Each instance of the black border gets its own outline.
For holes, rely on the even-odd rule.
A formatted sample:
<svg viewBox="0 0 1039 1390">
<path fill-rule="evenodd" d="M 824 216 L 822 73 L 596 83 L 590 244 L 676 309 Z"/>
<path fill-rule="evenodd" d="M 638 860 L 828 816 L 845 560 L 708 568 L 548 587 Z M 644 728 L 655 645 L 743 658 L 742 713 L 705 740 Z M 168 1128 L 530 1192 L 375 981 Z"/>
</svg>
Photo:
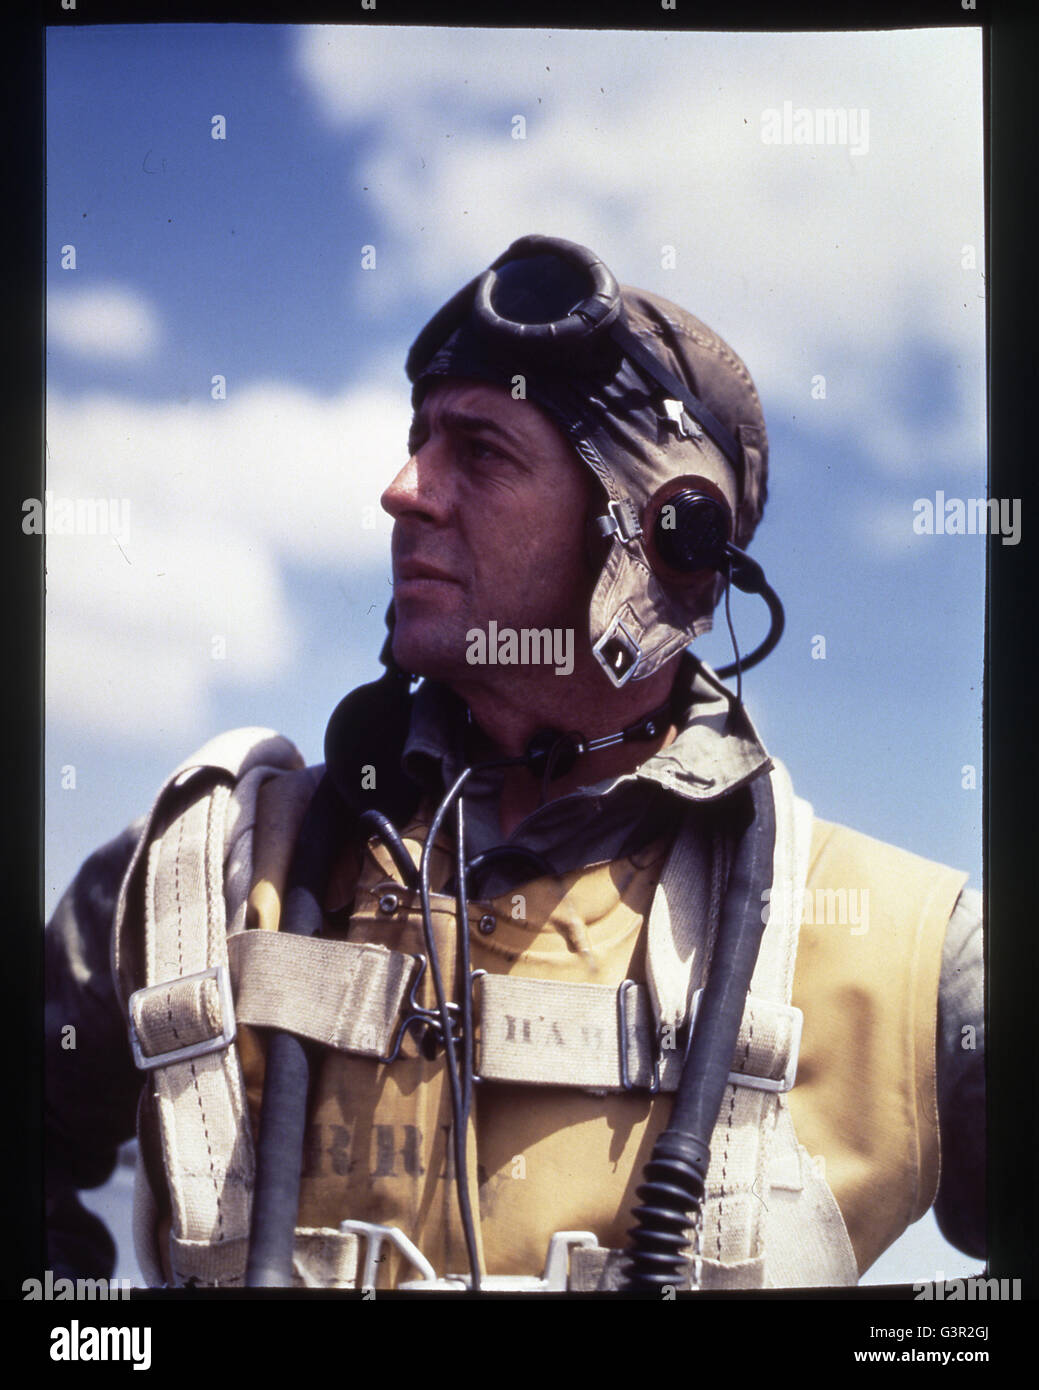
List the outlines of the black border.
<svg viewBox="0 0 1039 1390">
<path fill-rule="evenodd" d="M 984 24 L 998 10 L 1027 9 L 1027 4 L 978 1 L 974 10 L 963 10 L 961 0 L 845 0 L 838 10 L 831 0 L 789 0 L 782 5 L 766 0 L 675 0 L 675 10 L 662 10 L 661 0 L 522 0 L 518 3 L 490 0 L 375 0 L 376 9 L 363 9 L 364 0 L 198 0 L 86 0 L 75 0 L 76 10 L 62 10 L 60 0 L 37 0 L 35 7 L 43 23 L 74 25 L 231 22 L 238 23 L 429 25 L 454 27 L 694 30 L 774 30 L 779 31 L 953 27 Z"/>
<path fill-rule="evenodd" d="M 7 44 L 2 46 L 4 123 L 9 169 L 6 249 L 1 257 L 8 321 L 3 332 L 5 455 L 2 471 L 4 544 L 0 548 L 6 656 L 3 685 L 9 698 L 0 834 L 3 848 L 7 1016 L 8 1148 L 13 1151 L 3 1209 L 9 1252 L 4 1262 L 5 1291 L 20 1270 L 42 1268 L 42 1113 L 43 691 L 43 569 L 41 548 L 21 531 L 21 499 L 42 496 L 44 346 L 42 253 L 44 245 L 43 112 L 43 32 L 23 4 L 13 25 L 5 24 Z"/>
<path fill-rule="evenodd" d="M 985 26 L 989 430 L 991 495 L 1022 498 L 1023 542 L 1011 548 L 989 538 L 985 696 L 985 851 L 990 1015 L 987 1042 L 990 1119 L 990 1274 L 1023 1279 L 1025 1299 L 1036 1297 L 1036 1095 L 1030 989 L 1037 976 L 1034 914 L 1028 915 L 1025 873 L 1036 861 L 1035 814 L 1024 781 L 1035 768 L 1036 740 L 1030 717 L 1034 688 L 1036 603 L 1029 540 L 1035 512 L 1033 402 L 1039 393 L 1033 332 L 1039 292 L 1030 192 L 1034 175 L 1039 51 L 1034 6 L 1005 0 L 964 11 L 957 0 L 881 3 L 768 5 L 731 0 L 726 6 L 679 0 L 673 13 L 648 0 L 606 6 L 587 0 L 531 1 L 498 14 L 490 2 L 378 0 L 376 12 L 364 12 L 358 3 L 118 3 L 114 0 L 78 0 L 75 12 L 61 10 L 60 0 L 23 4 L 6 23 L 4 101 L 14 195 L 8 204 L 8 323 L 4 334 L 7 458 L 3 472 L 5 533 L 15 539 L 1 548 L 9 651 L 6 686 L 11 694 L 3 817 L 8 1001 L 19 1004 L 7 1026 L 5 1125 L 16 1164 L 5 1193 L 5 1295 L 21 1299 L 21 1280 L 42 1267 L 41 1088 L 42 754 L 42 563 L 35 539 L 21 535 L 21 498 L 42 495 L 43 395 L 44 98 L 43 82 L 44 25 L 179 22 L 318 22 L 588 28 L 793 30 L 843 28 Z M 849 1299 L 906 1298 L 905 1289 L 853 1291 Z M 156 1321 L 153 1296 L 123 1306 Z M 787 1299 L 755 1297 L 755 1315 Z M 1011 1309 L 989 1305 L 986 1313 L 1001 1323 Z M 60 1322 L 58 1305 L 50 1306 L 49 1323 Z M 827 1318 L 838 1309 L 827 1299 Z"/>
<path fill-rule="evenodd" d="M 989 1122 L 989 1262 L 994 1274 L 1020 1274 L 1033 1300 L 1037 1294 L 1036 1158 L 1039 1153 L 1034 1055 L 1035 1011 L 1028 996 L 1038 967 L 1034 913 L 1029 914 L 1026 878 L 1036 859 L 1036 813 L 1027 805 L 1026 778 L 1035 776 L 1037 743 L 1031 716 L 1035 692 L 1036 577 L 1031 548 L 1005 546 L 989 537 L 984 722 L 985 792 L 984 825 L 988 979 L 987 1060 Z M 1036 155 L 1027 146 L 1036 126 L 1037 15 L 1019 6 L 999 6 L 986 42 L 986 129 L 988 384 L 991 495 L 1022 498 L 1022 518 L 1036 516 L 1034 409 L 1037 392 L 1034 328 L 1039 299 L 1034 215 L 1030 195 Z"/>
</svg>

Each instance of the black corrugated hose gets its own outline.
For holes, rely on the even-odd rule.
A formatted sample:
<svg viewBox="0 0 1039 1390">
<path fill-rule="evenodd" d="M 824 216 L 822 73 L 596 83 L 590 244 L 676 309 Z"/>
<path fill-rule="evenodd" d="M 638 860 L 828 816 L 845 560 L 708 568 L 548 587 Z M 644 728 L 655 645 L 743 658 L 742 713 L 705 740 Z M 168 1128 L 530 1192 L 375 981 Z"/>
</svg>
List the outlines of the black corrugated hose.
<svg viewBox="0 0 1039 1390">
<path fill-rule="evenodd" d="M 709 975 L 700 1004 L 668 1128 L 659 1136 L 645 1169 L 645 1181 L 636 1191 L 641 1203 L 633 1212 L 637 1225 L 631 1230 L 626 1288 L 630 1291 L 659 1292 L 666 1286 L 680 1287 L 686 1284 L 688 1230 L 695 1225 L 702 1203 L 710 1155 L 710 1141 L 725 1091 L 763 930 L 762 911 L 765 890 L 772 886 L 776 823 L 771 779 L 767 774 L 756 777 L 748 787 L 753 813 L 738 845 L 723 907 Z"/>
</svg>

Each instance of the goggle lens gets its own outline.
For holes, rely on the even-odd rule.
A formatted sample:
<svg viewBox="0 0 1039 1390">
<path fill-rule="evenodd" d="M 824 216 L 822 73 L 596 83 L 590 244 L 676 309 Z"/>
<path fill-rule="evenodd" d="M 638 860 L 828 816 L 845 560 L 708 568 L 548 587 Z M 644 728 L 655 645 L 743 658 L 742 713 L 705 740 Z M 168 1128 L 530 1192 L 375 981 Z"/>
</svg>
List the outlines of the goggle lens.
<svg viewBox="0 0 1039 1390">
<path fill-rule="evenodd" d="M 507 262 L 498 268 L 491 300 L 494 310 L 505 320 L 513 323 L 537 325 L 554 323 L 566 319 L 575 307 L 584 301 L 594 289 L 586 272 L 555 255 L 536 255 Z"/>
</svg>

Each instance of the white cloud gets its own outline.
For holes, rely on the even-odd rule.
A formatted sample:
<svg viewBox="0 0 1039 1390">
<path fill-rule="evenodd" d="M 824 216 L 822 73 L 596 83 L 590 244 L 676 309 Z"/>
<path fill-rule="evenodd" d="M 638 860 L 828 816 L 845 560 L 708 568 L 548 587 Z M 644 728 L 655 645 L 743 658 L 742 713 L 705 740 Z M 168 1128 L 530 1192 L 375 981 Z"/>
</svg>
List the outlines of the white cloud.
<svg viewBox="0 0 1039 1390">
<path fill-rule="evenodd" d="M 927 557 L 927 549 L 913 529 L 913 498 L 908 493 L 897 500 L 873 500 L 856 508 L 848 520 L 849 538 L 857 541 L 861 549 L 882 561 L 920 561 Z"/>
<path fill-rule="evenodd" d="M 116 397 L 88 397 L 76 402 L 52 391 L 48 400 L 48 489 L 54 498 L 109 498 L 130 504 L 128 536 L 48 536 L 48 697 L 50 718 L 67 718 L 122 737 L 147 737 L 149 728 L 188 729 L 220 683 L 244 686 L 288 670 L 299 651 L 282 579 L 286 565 L 331 571 L 344 581 L 388 564 L 389 519 L 379 506 L 380 493 L 404 461 L 409 406 L 406 394 L 365 387 L 328 399 L 281 384 L 254 387 L 222 403 L 148 404 Z M 222 638 L 225 656 L 213 658 Z"/>
<path fill-rule="evenodd" d="M 960 265 L 965 244 L 983 266 L 980 136 L 981 39 L 971 30 L 828 35 L 731 35 L 354 28 L 301 30 L 295 64 L 323 119 L 349 136 L 380 268 L 341 288 L 351 305 L 387 315 L 406 305 L 412 327 L 523 232 L 537 230 L 594 246 L 625 283 L 645 285 L 688 307 L 728 338 L 752 368 L 769 420 L 784 419 L 835 449 L 851 437 L 880 481 L 910 471 L 926 492 L 925 475 L 977 470 L 984 451 L 984 289 L 980 273 Z M 129 499 L 132 535 L 122 551 L 102 536 L 49 539 L 49 712 L 127 737 L 198 721 L 221 682 L 245 685 L 287 670 L 297 646 L 283 578 L 287 565 L 352 576 L 385 564 L 390 524 L 378 508 L 378 496 L 403 459 L 409 401 L 398 362 L 353 389 L 332 399 L 280 382 L 252 386 L 222 402 L 157 404 L 103 396 L 48 398 L 49 488 L 61 496 Z M 48 305 L 51 342 L 72 351 L 128 358 L 158 343 L 159 318 L 142 297 L 117 286 L 74 293 L 62 284 Z M 844 147 L 763 144 L 761 112 L 789 100 L 799 106 L 870 110 L 870 151 L 857 158 Z M 921 342 L 952 367 L 957 383 L 943 412 L 932 409 L 931 382 L 893 404 L 904 355 Z M 901 517 L 888 513 L 861 528 L 861 543 L 894 555 L 904 549 Z M 826 401 L 811 400 L 811 377 L 826 375 Z M 511 138 L 513 115 L 526 119 L 526 140 Z M 662 269 L 662 247 L 677 251 L 677 269 Z M 226 659 L 212 659 L 213 638 L 227 638 Z"/>
<path fill-rule="evenodd" d="M 78 289 L 62 288 L 49 293 L 47 307 L 47 342 L 80 356 L 121 361 L 138 359 L 152 353 L 160 338 L 159 319 L 155 309 L 140 293 L 116 285 Z"/>
<path fill-rule="evenodd" d="M 984 288 L 980 272 L 960 264 L 966 244 L 983 266 L 980 36 L 971 30 L 843 34 L 681 34 L 360 28 L 302 30 L 296 64 L 327 122 L 364 132 L 357 176 L 378 219 L 382 305 L 412 305 L 416 321 L 526 231 L 538 230 L 594 246 L 624 281 L 658 290 L 697 313 L 732 342 L 754 373 L 769 418 L 797 415 L 797 426 L 826 439 L 854 430 L 864 454 L 882 476 L 905 468 L 907 460 L 938 473 L 978 470 L 984 451 Z M 789 101 L 796 107 L 869 110 L 869 151 L 857 157 L 845 146 L 765 145 L 761 113 Z M 925 407 L 885 410 L 906 341 L 934 341 L 955 365 L 957 400 L 937 421 Z M 812 402 L 809 383 L 817 372 L 827 376 L 827 402 Z M 661 248 L 676 247 L 677 269 L 662 270 Z M 527 139 L 512 139 L 511 117 L 526 118 Z"/>
</svg>

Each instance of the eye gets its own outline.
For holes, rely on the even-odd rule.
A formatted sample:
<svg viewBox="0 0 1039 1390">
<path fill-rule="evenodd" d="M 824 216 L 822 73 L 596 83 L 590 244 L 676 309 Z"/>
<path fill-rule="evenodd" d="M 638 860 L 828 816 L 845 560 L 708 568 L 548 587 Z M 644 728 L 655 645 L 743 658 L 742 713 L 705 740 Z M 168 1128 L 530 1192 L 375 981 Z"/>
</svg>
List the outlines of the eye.
<svg viewBox="0 0 1039 1390">
<path fill-rule="evenodd" d="M 462 453 L 469 460 L 477 463 L 501 458 L 502 454 L 497 447 L 486 439 L 479 436 L 465 436 L 461 442 Z"/>
</svg>

